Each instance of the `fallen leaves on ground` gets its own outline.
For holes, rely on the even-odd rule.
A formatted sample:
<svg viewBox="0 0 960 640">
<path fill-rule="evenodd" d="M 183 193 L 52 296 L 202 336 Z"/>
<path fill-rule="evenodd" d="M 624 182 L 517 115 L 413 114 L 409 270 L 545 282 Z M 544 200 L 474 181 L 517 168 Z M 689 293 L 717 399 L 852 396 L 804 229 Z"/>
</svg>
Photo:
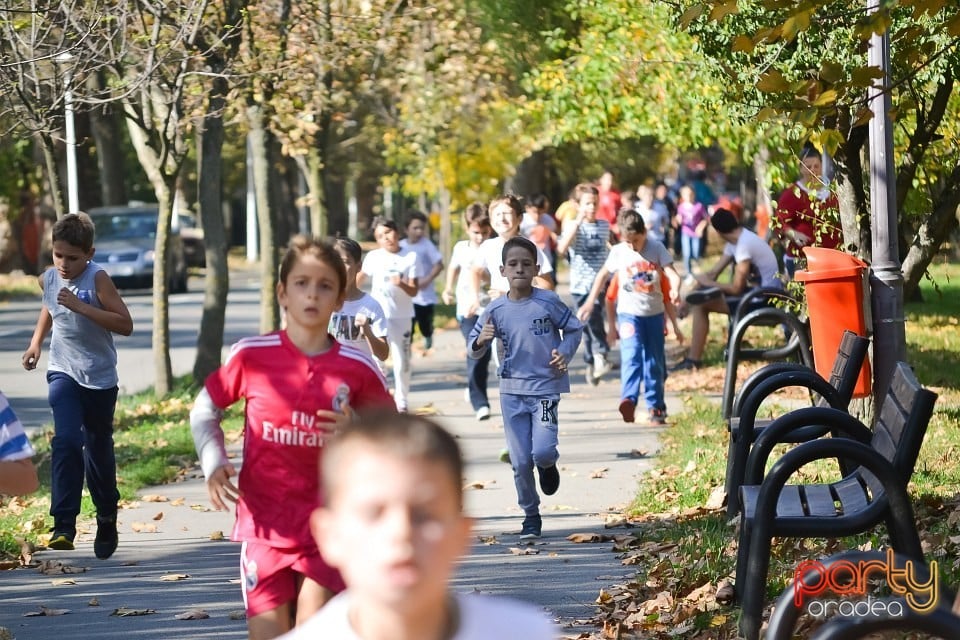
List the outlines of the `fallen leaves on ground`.
<svg viewBox="0 0 960 640">
<path fill-rule="evenodd" d="M 186 580 L 186 579 L 190 578 L 190 574 L 183 574 L 178 573 L 174 574 L 166 574 L 161 576 L 160 581 L 169 582 Z"/>
<path fill-rule="evenodd" d="M 55 579 L 51 581 L 53 586 L 63 586 L 76 585 L 77 581 L 73 578 L 65 578 L 61 579 Z"/>
<path fill-rule="evenodd" d="M 121 607 L 116 609 L 110 614 L 111 616 L 124 617 L 144 616 L 158 613 L 157 611 L 149 608 L 137 609 Z"/>
<path fill-rule="evenodd" d="M 533 547 L 510 547 L 509 550 L 512 555 L 536 555 L 540 553 L 540 549 Z"/>
<path fill-rule="evenodd" d="M 89 568 L 70 565 L 60 560 L 43 560 L 38 566 L 38 571 L 44 575 L 70 574 L 85 573 Z"/>
<path fill-rule="evenodd" d="M 38 607 L 38 611 L 33 611 L 22 614 L 25 617 L 59 616 L 68 614 L 72 611 L 69 609 L 62 609 L 50 608 L 42 605 Z"/>
<path fill-rule="evenodd" d="M 225 536 L 222 530 L 217 530 L 212 532 L 211 532 L 209 536 L 209 540 L 214 541 L 221 541 L 225 540 Z"/>
<path fill-rule="evenodd" d="M 592 479 L 596 479 L 605 478 L 606 474 L 610 469 L 607 467 L 603 467 L 594 470 L 590 473 L 589 477 Z"/>
<path fill-rule="evenodd" d="M 174 615 L 175 619 L 182 620 L 193 620 L 208 619 L 210 616 L 204 609 L 192 609 L 185 612 Z"/>
<path fill-rule="evenodd" d="M 154 523 L 135 522 L 136 521 L 131 524 L 131 528 L 134 532 L 139 533 L 156 533 L 158 530 L 158 525 Z"/>
</svg>

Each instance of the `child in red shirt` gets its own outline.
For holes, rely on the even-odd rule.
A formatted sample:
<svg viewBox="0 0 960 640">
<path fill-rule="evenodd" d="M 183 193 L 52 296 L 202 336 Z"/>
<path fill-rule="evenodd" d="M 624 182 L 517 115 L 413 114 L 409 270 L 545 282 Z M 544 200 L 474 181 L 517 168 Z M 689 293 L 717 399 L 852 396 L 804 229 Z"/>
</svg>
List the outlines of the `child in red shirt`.
<svg viewBox="0 0 960 640">
<path fill-rule="evenodd" d="M 241 553 L 242 586 L 251 640 L 275 638 L 312 615 L 344 586 L 338 572 L 327 564 L 319 554 L 310 534 L 309 518 L 318 504 L 320 450 L 339 422 L 349 418 L 355 409 L 394 405 L 382 375 L 368 354 L 338 342 L 327 332 L 332 313 L 344 302 L 347 271 L 332 244 L 300 236 L 293 238 L 281 264 L 277 296 L 286 316 L 286 329 L 238 341 L 224 365 L 207 378 L 191 412 L 191 427 L 213 507 L 226 510 L 231 502 L 237 504 L 237 518 L 231 539 L 243 542 Z M 227 458 L 221 421 L 224 409 L 242 398 L 245 403 L 243 463 L 237 485 L 231 479 L 238 474 Z"/>
</svg>

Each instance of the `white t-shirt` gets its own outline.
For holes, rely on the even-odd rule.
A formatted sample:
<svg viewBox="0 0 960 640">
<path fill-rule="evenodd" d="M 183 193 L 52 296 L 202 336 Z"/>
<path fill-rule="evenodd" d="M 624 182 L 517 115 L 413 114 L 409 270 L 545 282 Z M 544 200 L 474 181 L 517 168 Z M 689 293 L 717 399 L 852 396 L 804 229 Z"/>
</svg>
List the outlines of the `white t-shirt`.
<svg viewBox="0 0 960 640">
<path fill-rule="evenodd" d="M 670 253 L 660 242 L 648 237 L 642 250 L 638 252 L 627 242 L 620 242 L 612 248 L 604 264 L 605 268 L 611 273 L 617 273 L 617 313 L 643 317 L 653 316 L 664 312 L 664 304 L 661 285 L 662 269 L 673 263 Z"/>
<path fill-rule="evenodd" d="M 456 314 L 458 318 L 466 317 L 472 296 L 472 269 L 478 248 L 472 245 L 469 240 L 461 240 L 455 244 L 451 254 L 450 263 L 447 268 L 453 270 L 459 268 L 455 290 L 456 304 Z"/>
<path fill-rule="evenodd" d="M 393 253 L 379 247 L 367 254 L 362 262 L 362 271 L 371 281 L 371 294 L 380 305 L 387 319 L 413 318 L 414 314 L 413 298 L 390 280 L 395 273 L 407 280 L 419 277 L 416 254 L 402 247 L 399 252 Z"/>
<path fill-rule="evenodd" d="M 332 314 L 328 331 L 341 343 L 350 345 L 373 357 L 369 344 L 363 336 L 361 328 L 354 325 L 357 315 L 362 314 L 370 319 L 371 329 L 374 335 L 381 338 L 385 337 L 387 333 L 384 313 L 380 304 L 369 294 L 364 293 L 361 297 L 355 300 L 345 300 L 341 309 Z"/>
<path fill-rule="evenodd" d="M 509 290 L 509 281 L 499 272 L 502 265 L 502 252 L 505 240 L 499 237 L 486 239 L 478 249 L 473 263 L 473 267 L 486 269 L 490 275 L 490 289 L 505 292 Z M 553 267 L 549 259 L 543 251 L 538 248 L 539 275 L 545 275 L 553 272 Z"/>
<path fill-rule="evenodd" d="M 401 250 L 408 250 L 416 254 L 418 271 L 421 280 L 425 279 L 436 265 L 442 262 L 443 258 L 439 250 L 429 238 L 423 237 L 416 243 L 412 244 L 405 238 L 400 241 Z M 417 295 L 413 297 L 413 303 L 419 305 L 427 305 L 436 304 L 438 300 L 434 281 L 424 286 L 422 285 Z"/>
<path fill-rule="evenodd" d="M 514 600 L 474 594 L 467 595 L 455 594 L 455 599 L 459 609 L 459 628 L 451 640 L 505 640 L 513 638 L 521 638 L 525 640 L 555 640 L 560 633 L 544 614 L 531 605 Z M 351 627 L 348 616 L 350 601 L 349 590 L 337 595 L 302 625 L 281 636 L 278 640 L 313 640 L 327 637 L 331 640 L 363 640 Z"/>
<path fill-rule="evenodd" d="M 779 274 L 778 265 L 775 254 L 768 244 L 755 233 L 748 229 L 742 228 L 736 244 L 726 243 L 724 249 L 724 255 L 731 256 L 737 264 L 744 260 L 750 260 L 753 269 L 755 269 L 761 280 L 760 286 L 767 287 L 782 287 L 782 281 L 778 278 Z"/>
</svg>

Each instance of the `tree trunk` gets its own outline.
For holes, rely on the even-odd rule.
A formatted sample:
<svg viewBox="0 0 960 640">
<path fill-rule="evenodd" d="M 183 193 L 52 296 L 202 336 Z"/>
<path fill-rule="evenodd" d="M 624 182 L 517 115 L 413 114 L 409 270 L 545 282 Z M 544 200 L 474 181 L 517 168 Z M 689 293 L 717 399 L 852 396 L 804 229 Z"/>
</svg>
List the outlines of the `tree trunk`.
<svg viewBox="0 0 960 640">
<path fill-rule="evenodd" d="M 546 187 L 545 183 L 547 150 L 541 148 L 525 158 L 518 166 L 514 175 L 506 181 L 505 190 L 520 195 L 530 195 L 544 192 Z"/>
<path fill-rule="evenodd" d="M 222 75 L 215 75 L 207 109 L 198 137 L 198 198 L 200 223 L 203 230 L 206 261 L 204 284 L 204 300 L 193 372 L 194 381 L 199 384 L 220 365 L 225 326 L 225 313 L 229 288 L 229 270 L 227 260 L 227 240 L 223 215 L 221 163 L 224 136 L 223 113 L 229 88 L 227 81 Z"/>
<path fill-rule="evenodd" d="M 866 126 L 853 129 L 844 147 L 844 157 L 837 165 L 839 190 L 838 197 L 842 230 L 845 246 L 853 246 L 853 253 L 870 263 L 872 252 L 872 244 L 870 218 L 863 179 L 864 171 L 861 155 L 865 147 Z"/>
<path fill-rule="evenodd" d="M 102 205 L 114 205 L 125 204 L 128 200 L 126 189 L 126 180 L 127 174 L 123 149 L 123 141 L 120 128 L 122 124 L 121 116 L 115 105 L 104 104 L 93 107 L 90 111 L 90 126 L 95 145 L 99 173 L 100 193 Z M 97 84 L 96 90 L 102 89 L 103 79 L 96 75 L 91 75 L 89 82 Z"/>
<path fill-rule="evenodd" d="M 958 225 L 957 210 L 960 205 L 960 165 L 956 165 L 949 178 L 944 181 L 947 186 L 935 201 L 933 213 L 921 223 L 903 260 L 902 267 L 904 278 L 904 299 L 909 300 L 918 289 L 919 283 L 930 263 Z"/>
<path fill-rule="evenodd" d="M 310 224 L 311 232 L 314 236 L 321 237 L 327 236 L 329 227 L 327 218 L 324 214 L 325 206 L 325 198 L 323 178 L 323 162 L 321 152 L 315 147 L 311 147 L 304 164 L 306 181 L 310 192 Z"/>
<path fill-rule="evenodd" d="M 172 366 L 170 356 L 169 299 L 167 263 L 170 250 L 173 197 L 179 166 L 172 170 L 162 165 L 160 159 L 148 143 L 147 135 L 136 123 L 135 119 L 128 119 L 128 132 L 139 159 L 154 189 L 159 207 L 155 248 L 152 301 L 153 311 L 152 351 L 154 362 L 154 389 L 159 398 L 169 394 L 173 385 Z"/>
<path fill-rule="evenodd" d="M 278 262 L 276 240 L 274 236 L 273 213 L 269 184 L 270 174 L 268 158 L 267 137 L 262 106 L 252 102 L 247 105 L 247 114 L 250 127 L 249 135 L 251 141 L 254 183 L 257 203 L 258 227 L 260 242 L 261 282 L 261 301 L 260 332 L 265 333 L 276 330 L 280 323 L 280 315 L 276 295 L 278 276 L 276 267 Z"/>
<path fill-rule="evenodd" d="M 58 220 L 64 216 L 66 211 L 66 205 L 64 200 L 63 185 L 60 177 L 59 166 L 53 141 L 50 134 L 41 132 L 39 135 L 49 183 L 51 199 L 56 216 Z"/>
</svg>

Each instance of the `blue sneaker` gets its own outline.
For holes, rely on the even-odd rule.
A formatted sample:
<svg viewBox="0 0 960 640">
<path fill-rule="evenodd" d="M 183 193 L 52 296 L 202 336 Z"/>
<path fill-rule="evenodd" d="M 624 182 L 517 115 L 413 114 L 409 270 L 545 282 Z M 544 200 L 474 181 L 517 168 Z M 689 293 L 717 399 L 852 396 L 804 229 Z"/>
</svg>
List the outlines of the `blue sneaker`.
<svg viewBox="0 0 960 640">
<path fill-rule="evenodd" d="M 534 516 L 526 516 L 523 521 L 520 536 L 520 540 L 526 540 L 540 538 L 542 531 L 542 519 L 540 515 Z"/>
</svg>

